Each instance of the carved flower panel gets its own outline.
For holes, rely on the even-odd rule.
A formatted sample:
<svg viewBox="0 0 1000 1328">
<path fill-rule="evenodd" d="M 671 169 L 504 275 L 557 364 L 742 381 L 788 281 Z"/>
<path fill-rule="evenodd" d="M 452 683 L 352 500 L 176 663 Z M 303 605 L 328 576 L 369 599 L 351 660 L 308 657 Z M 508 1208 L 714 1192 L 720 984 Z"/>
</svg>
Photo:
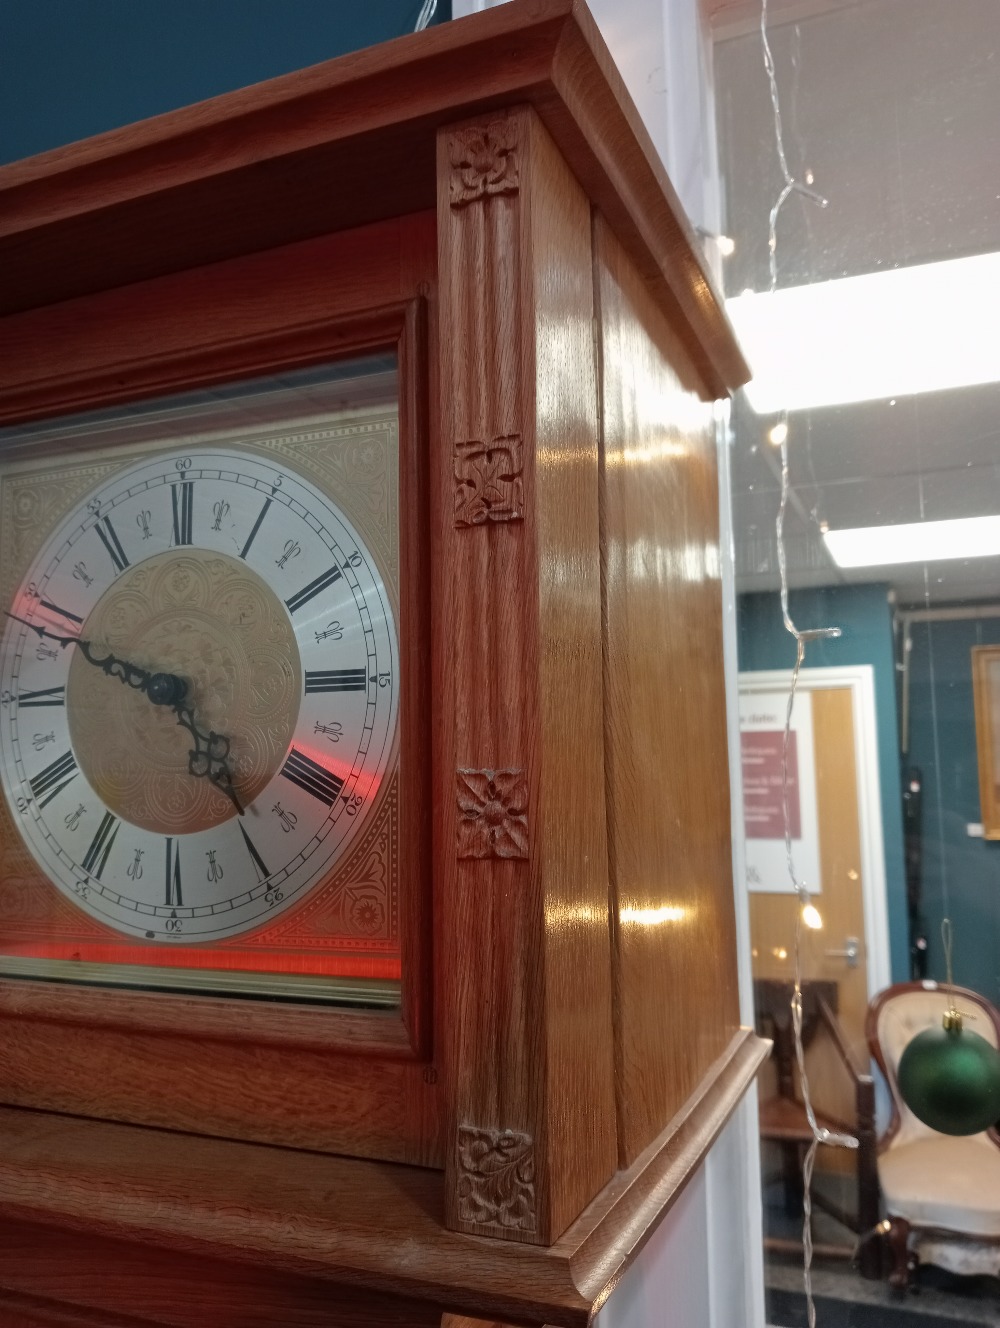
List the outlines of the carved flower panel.
<svg viewBox="0 0 1000 1328">
<path fill-rule="evenodd" d="M 523 520 L 524 508 L 522 475 L 523 465 L 523 445 L 519 435 L 496 437 L 489 443 L 475 440 L 457 443 L 454 456 L 455 494 L 455 526 L 481 525 L 489 521 Z"/>
<path fill-rule="evenodd" d="M 458 1217 L 461 1222 L 488 1228 L 531 1232 L 536 1229 L 536 1204 L 533 1141 L 529 1135 L 515 1131 L 459 1126 L 457 1142 L 457 1185 Z"/>
<path fill-rule="evenodd" d="M 524 859 L 528 857 L 528 833 L 527 816 L 528 788 L 524 770 L 517 769 L 482 770 L 460 769 L 457 773 L 457 801 L 459 814 L 457 837 L 458 858 L 503 858 Z"/>
<path fill-rule="evenodd" d="M 497 120 L 484 125 L 455 131 L 450 138 L 450 199 L 452 207 L 461 207 L 481 198 L 519 192 L 519 170 L 513 128 L 507 121 Z"/>
</svg>

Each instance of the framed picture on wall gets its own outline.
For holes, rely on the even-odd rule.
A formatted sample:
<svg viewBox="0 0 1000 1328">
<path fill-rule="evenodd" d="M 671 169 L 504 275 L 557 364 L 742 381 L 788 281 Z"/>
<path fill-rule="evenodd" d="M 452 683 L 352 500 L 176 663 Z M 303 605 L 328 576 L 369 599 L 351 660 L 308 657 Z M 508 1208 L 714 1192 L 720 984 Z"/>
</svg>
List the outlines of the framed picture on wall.
<svg viewBox="0 0 1000 1328">
<path fill-rule="evenodd" d="M 1000 645 L 972 647 L 972 666 L 981 810 L 984 839 L 1000 839 Z"/>
</svg>

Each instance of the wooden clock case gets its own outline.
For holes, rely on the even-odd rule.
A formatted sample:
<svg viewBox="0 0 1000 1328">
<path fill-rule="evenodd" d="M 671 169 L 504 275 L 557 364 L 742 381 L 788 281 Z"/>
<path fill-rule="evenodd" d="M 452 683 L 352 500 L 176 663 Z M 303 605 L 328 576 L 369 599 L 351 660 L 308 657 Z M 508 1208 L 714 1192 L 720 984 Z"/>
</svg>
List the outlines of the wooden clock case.
<svg viewBox="0 0 1000 1328">
<path fill-rule="evenodd" d="M 0 169 L 0 426 L 395 348 L 400 367 L 403 848 L 408 864 L 402 1010 L 393 1014 L 200 1000 L 190 997 L 0 980 L 0 1304 L 6 1324 L 199 1325 L 436 1323 L 444 1312 L 531 1324 L 585 1324 L 699 1162 L 752 1079 L 765 1047 L 738 1020 L 723 685 L 713 402 L 748 376 L 682 212 L 585 6 L 570 0 L 516 0 L 497 9 Z"/>
</svg>

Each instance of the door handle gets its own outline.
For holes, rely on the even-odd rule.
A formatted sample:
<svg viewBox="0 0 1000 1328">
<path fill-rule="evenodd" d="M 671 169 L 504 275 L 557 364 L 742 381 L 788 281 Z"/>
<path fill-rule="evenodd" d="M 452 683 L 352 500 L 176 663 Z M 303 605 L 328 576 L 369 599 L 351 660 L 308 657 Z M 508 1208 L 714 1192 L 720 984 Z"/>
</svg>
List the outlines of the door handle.
<svg viewBox="0 0 1000 1328">
<path fill-rule="evenodd" d="M 845 938 L 845 948 L 825 950 L 826 957 L 844 958 L 847 962 L 847 966 L 852 969 L 858 967 L 861 946 L 859 937 L 850 936 Z"/>
</svg>

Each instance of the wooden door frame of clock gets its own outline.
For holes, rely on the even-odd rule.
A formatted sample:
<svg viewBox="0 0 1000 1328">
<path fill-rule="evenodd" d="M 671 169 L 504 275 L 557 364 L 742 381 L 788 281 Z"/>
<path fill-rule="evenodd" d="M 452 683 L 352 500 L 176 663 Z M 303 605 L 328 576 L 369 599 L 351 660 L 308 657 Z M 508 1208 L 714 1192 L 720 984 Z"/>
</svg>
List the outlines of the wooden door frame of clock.
<svg viewBox="0 0 1000 1328">
<path fill-rule="evenodd" d="M 430 653 L 418 644 L 429 640 L 430 608 L 428 456 L 434 363 L 427 346 L 434 322 L 436 233 L 433 213 L 391 220 L 30 311 L 8 321 L 23 324 L 0 383 L 0 426 L 105 407 L 387 350 L 398 355 L 400 567 L 400 766 L 401 770 L 400 861 L 408 864 L 400 890 L 401 1007 L 389 1012 L 253 1001 L 251 1020 L 246 999 L 0 979 L 0 1019 L 43 1021 L 115 1036 L 149 1037 L 147 1055 L 165 1035 L 178 1033 L 212 1043 L 253 1044 L 287 1050 L 411 1062 L 431 1093 L 437 1076 L 425 1068 L 431 1053 L 432 991 L 430 820 L 432 735 Z M 428 1161 L 434 1145 L 427 1140 L 416 1155 L 399 1160 Z"/>
</svg>

